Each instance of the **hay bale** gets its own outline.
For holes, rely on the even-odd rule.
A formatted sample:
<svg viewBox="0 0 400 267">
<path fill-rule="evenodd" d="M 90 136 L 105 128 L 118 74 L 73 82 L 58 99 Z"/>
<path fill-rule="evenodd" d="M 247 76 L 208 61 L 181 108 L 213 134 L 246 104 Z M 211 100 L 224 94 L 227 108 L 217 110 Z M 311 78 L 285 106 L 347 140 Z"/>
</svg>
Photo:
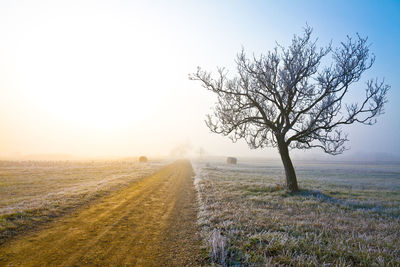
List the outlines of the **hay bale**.
<svg viewBox="0 0 400 267">
<path fill-rule="evenodd" d="M 144 163 L 148 161 L 147 157 L 144 156 L 140 156 L 139 158 L 139 162 Z"/>
<path fill-rule="evenodd" d="M 237 164 L 237 158 L 233 157 L 227 157 L 227 164 Z"/>
</svg>

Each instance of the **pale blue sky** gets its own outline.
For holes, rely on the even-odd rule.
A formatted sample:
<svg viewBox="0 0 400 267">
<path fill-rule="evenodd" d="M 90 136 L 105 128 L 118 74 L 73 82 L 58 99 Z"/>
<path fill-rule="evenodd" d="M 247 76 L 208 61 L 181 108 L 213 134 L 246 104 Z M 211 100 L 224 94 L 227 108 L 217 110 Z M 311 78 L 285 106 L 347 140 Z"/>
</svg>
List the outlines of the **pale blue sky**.
<svg viewBox="0 0 400 267">
<path fill-rule="evenodd" d="M 369 37 L 377 61 L 353 92 L 353 96 L 362 95 L 363 83 L 367 78 L 384 77 L 391 87 L 385 114 L 378 119 L 378 124 L 371 127 L 348 127 L 351 141 L 348 156 L 357 152 L 400 154 L 400 120 L 399 65 L 400 23 L 400 1 L 104 1 L 0 1 L 0 155 L 40 153 L 64 153 L 84 155 L 134 155 L 138 153 L 165 154 L 181 143 L 190 142 L 195 148 L 202 146 L 209 154 L 259 156 L 277 156 L 276 150 L 251 151 L 244 143 L 232 144 L 228 139 L 210 133 L 203 121 L 215 101 L 214 97 L 194 82 L 188 81 L 187 75 L 199 66 L 213 70 L 219 65 L 234 70 L 234 56 L 243 46 L 248 53 L 263 53 L 274 47 L 276 41 L 284 45 L 288 43 L 294 34 L 300 34 L 306 22 L 314 28 L 314 36 L 319 38 L 319 44 L 326 45 L 332 40 L 334 45 L 345 39 L 346 35 L 358 34 Z"/>
</svg>

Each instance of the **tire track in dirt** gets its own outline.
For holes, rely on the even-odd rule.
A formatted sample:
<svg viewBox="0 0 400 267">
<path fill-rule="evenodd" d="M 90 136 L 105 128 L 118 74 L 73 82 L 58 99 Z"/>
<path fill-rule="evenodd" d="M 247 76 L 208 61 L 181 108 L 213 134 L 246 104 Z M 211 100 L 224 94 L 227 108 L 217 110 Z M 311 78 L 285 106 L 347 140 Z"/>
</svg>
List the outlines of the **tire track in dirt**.
<svg viewBox="0 0 400 267">
<path fill-rule="evenodd" d="M 79 210 L 68 216 L 57 220 L 36 232 L 31 233 L 9 242 L 0 247 L 0 266 L 135 266 L 188 266 L 199 265 L 200 253 L 200 242 L 196 234 L 197 230 L 196 219 L 196 194 L 193 185 L 193 174 L 192 167 L 189 161 L 177 161 L 154 174 L 113 195 L 107 197 L 88 207 Z"/>
</svg>

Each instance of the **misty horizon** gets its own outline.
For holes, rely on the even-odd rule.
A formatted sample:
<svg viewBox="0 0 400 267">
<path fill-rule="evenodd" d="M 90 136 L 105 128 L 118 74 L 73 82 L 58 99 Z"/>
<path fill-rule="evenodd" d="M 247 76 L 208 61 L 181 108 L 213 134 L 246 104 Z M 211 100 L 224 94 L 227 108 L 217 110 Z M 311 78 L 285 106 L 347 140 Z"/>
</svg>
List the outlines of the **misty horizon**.
<svg viewBox="0 0 400 267">
<path fill-rule="evenodd" d="M 356 101 L 363 95 L 364 83 L 369 77 L 383 77 L 391 86 L 384 114 L 379 117 L 377 124 L 371 127 L 352 125 L 343 128 L 349 135 L 348 150 L 339 156 L 331 157 L 316 149 L 309 151 L 293 151 L 293 157 L 311 159 L 321 157 L 328 160 L 367 158 L 388 160 L 400 158 L 400 144 L 397 140 L 400 133 L 399 106 L 400 95 L 397 89 L 400 83 L 395 67 L 400 59 L 396 45 L 400 40 L 398 29 L 399 21 L 396 16 L 399 7 L 393 3 L 361 5 L 354 1 L 346 11 L 339 9 L 344 2 L 295 4 L 283 3 L 246 5 L 243 1 L 233 5 L 223 2 L 213 5 L 207 3 L 185 4 L 179 1 L 168 4 L 160 2 L 153 4 L 136 2 L 117 5 L 110 2 L 91 4 L 71 1 L 70 4 L 37 2 L 33 4 L 14 4 L 5 2 L 0 5 L 0 32 L 3 38 L 0 48 L 0 97 L 0 158 L 18 158 L 33 155 L 63 154 L 72 157 L 125 157 L 145 154 L 167 156 L 177 147 L 190 142 L 192 151 L 188 155 L 196 156 L 195 150 L 202 148 L 210 155 L 269 158 L 278 158 L 280 153 L 274 148 L 251 150 L 243 140 L 233 144 L 228 138 L 211 133 L 204 123 L 205 118 L 216 101 L 216 97 L 188 79 L 188 74 L 193 73 L 199 65 L 215 71 L 216 66 L 224 66 L 233 72 L 235 68 L 234 59 L 242 47 L 250 54 L 267 53 L 277 42 L 286 45 L 294 35 L 300 33 L 306 22 L 313 27 L 319 45 L 324 46 L 331 41 L 336 45 L 348 35 L 353 36 L 358 33 L 369 38 L 371 50 L 376 56 L 375 64 L 350 91 L 349 102 Z M 223 10 L 227 17 L 222 21 L 219 15 Z M 371 16 L 379 17 L 378 22 L 371 22 Z M 338 12 L 342 14 L 340 22 L 335 18 Z M 268 12 L 272 6 L 276 12 Z"/>
</svg>

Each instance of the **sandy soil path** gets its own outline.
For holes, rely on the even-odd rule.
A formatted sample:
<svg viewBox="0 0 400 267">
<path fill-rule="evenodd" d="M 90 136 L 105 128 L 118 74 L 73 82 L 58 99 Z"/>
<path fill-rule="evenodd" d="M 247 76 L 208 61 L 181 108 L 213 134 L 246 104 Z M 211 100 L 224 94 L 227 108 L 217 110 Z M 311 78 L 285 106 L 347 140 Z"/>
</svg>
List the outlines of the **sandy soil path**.
<svg viewBox="0 0 400 267">
<path fill-rule="evenodd" d="M 195 190 L 193 186 L 192 168 L 189 161 L 178 161 L 160 170 L 155 174 L 144 179 L 115 194 L 100 200 L 88 207 L 79 210 L 67 217 L 61 218 L 38 231 L 31 233 L 9 242 L 0 247 L 0 266 L 190 266 L 199 265 L 199 241 L 196 237 L 196 211 Z"/>
</svg>

